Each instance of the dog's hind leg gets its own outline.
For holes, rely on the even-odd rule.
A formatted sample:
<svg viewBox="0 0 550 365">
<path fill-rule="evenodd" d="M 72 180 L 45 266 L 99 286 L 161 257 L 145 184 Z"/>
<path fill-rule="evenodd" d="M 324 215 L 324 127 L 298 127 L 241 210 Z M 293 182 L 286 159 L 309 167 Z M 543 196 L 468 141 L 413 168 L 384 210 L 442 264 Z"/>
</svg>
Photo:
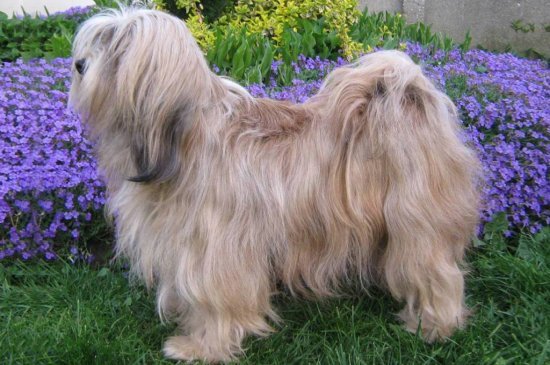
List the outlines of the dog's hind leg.
<svg viewBox="0 0 550 365">
<path fill-rule="evenodd" d="M 407 303 L 401 314 L 408 330 L 415 331 L 420 328 L 424 337 L 429 341 L 450 336 L 454 329 L 463 325 L 466 313 L 464 302 L 464 277 L 460 267 L 465 250 L 474 232 L 478 217 L 478 194 L 475 183 L 479 175 L 479 163 L 474 153 L 461 140 L 456 111 L 450 99 L 441 92 L 423 75 L 421 70 L 404 53 L 389 51 L 367 55 L 352 70 L 336 71 L 324 92 L 331 92 L 335 110 L 346 110 L 355 105 L 362 106 L 361 118 L 351 119 L 343 125 L 354 127 L 353 132 L 363 128 L 365 137 L 380 159 L 385 179 L 383 211 L 386 241 L 377 272 L 394 297 Z M 366 97 L 363 104 L 356 103 L 358 94 Z"/>
<path fill-rule="evenodd" d="M 379 150 L 387 180 L 383 211 L 387 236 L 387 242 L 379 270 L 394 298 L 407 301 L 401 317 L 410 331 L 420 329 L 428 341 L 449 336 L 454 329 L 463 325 L 467 310 L 464 305 L 464 278 L 460 267 L 465 249 L 473 235 L 478 217 L 478 194 L 475 183 L 479 175 L 479 163 L 474 153 L 461 140 L 455 109 L 448 97 L 435 88 L 410 59 L 401 53 L 385 52 L 366 57 L 359 71 L 364 72 L 365 87 L 371 96 L 365 110 L 365 118 L 370 142 Z"/>
<path fill-rule="evenodd" d="M 433 151 L 432 156 L 410 145 L 402 148 L 411 150 L 409 155 L 387 156 L 388 164 L 388 188 L 383 208 L 387 235 L 387 242 L 380 269 L 384 274 L 385 282 L 394 297 L 407 302 L 405 309 L 400 314 L 408 330 L 415 331 L 421 327 L 424 338 L 429 341 L 450 336 L 454 329 L 463 325 L 466 313 L 464 305 L 464 278 L 460 267 L 465 249 L 469 243 L 475 228 L 477 210 L 475 194 L 473 190 L 472 182 L 468 182 L 468 168 L 452 158 L 443 161 L 444 151 Z M 395 164 L 395 159 L 400 159 L 399 164 Z"/>
<path fill-rule="evenodd" d="M 385 281 L 391 293 L 396 299 L 407 301 L 404 308 L 398 316 L 404 321 L 406 329 L 412 332 L 420 331 L 421 335 L 429 342 L 439 339 L 443 339 L 450 336 L 456 328 L 462 328 L 467 312 L 464 302 L 464 277 L 459 265 L 461 257 L 456 255 L 460 248 L 453 249 L 450 242 L 443 242 L 444 238 L 434 236 L 424 231 L 425 223 L 415 222 L 416 217 L 399 216 L 399 212 L 395 211 L 389 216 L 388 224 L 393 226 L 389 231 L 389 240 L 383 262 L 383 270 Z M 463 245 L 463 243 L 454 242 L 454 244 Z"/>
</svg>

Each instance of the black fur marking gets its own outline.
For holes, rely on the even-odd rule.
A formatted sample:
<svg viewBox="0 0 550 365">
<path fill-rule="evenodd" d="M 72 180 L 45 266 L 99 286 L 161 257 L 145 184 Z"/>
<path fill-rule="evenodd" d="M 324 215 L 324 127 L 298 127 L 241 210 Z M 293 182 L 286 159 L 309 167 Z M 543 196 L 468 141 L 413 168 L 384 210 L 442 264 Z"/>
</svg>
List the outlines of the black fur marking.
<svg viewBox="0 0 550 365">
<path fill-rule="evenodd" d="M 387 92 L 386 87 L 383 81 L 382 80 L 378 80 L 376 83 L 374 96 L 385 96 L 386 92 Z"/>
<path fill-rule="evenodd" d="M 165 182 L 175 177 L 181 167 L 180 164 L 179 149 L 184 135 L 187 122 L 185 113 L 180 110 L 174 113 L 172 117 L 167 122 L 162 132 L 160 144 L 161 150 L 156 161 L 151 161 L 151 155 L 146 142 L 146 137 L 137 133 L 133 135 L 131 147 L 135 165 L 137 170 L 138 175 L 128 178 L 128 181 L 139 183 L 160 183 Z"/>
<path fill-rule="evenodd" d="M 423 110 L 425 108 L 424 107 L 421 95 L 423 91 L 414 86 L 407 86 L 405 90 L 404 96 L 405 102 L 406 104 L 411 105 L 419 109 Z"/>
</svg>

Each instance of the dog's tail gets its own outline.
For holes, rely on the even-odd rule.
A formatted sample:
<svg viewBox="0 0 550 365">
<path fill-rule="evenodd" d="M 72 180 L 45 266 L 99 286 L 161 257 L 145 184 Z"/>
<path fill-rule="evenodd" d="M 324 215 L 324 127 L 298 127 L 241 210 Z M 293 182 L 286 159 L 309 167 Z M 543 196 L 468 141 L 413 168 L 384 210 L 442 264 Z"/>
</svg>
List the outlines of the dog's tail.
<svg viewBox="0 0 550 365">
<path fill-rule="evenodd" d="M 450 99 L 435 87 L 418 66 L 404 52 L 384 51 L 365 56 L 352 66 L 336 70 L 326 81 L 319 95 L 326 95 L 327 114 L 341 122 L 330 125 L 341 138 L 342 150 L 349 155 L 342 159 L 349 161 L 358 159 L 353 154 L 366 153 L 365 166 L 378 166 L 372 169 L 359 169 L 357 163 L 347 165 L 343 180 L 346 186 L 367 182 L 370 189 L 383 189 L 370 196 L 379 196 L 386 235 L 386 242 L 380 265 L 381 275 L 392 293 L 399 299 L 407 299 L 408 305 L 402 317 L 414 328 L 414 319 L 420 310 L 425 325 L 440 328 L 439 337 L 463 322 L 463 288 L 462 273 L 457 265 L 462 259 L 464 251 L 473 235 L 478 219 L 478 190 L 476 185 L 480 174 L 479 162 L 474 152 L 462 140 L 456 110 Z M 376 183 L 369 182 L 369 177 L 356 179 L 358 175 L 349 169 L 378 175 Z M 358 203 L 350 201 L 347 205 L 352 207 Z"/>
</svg>

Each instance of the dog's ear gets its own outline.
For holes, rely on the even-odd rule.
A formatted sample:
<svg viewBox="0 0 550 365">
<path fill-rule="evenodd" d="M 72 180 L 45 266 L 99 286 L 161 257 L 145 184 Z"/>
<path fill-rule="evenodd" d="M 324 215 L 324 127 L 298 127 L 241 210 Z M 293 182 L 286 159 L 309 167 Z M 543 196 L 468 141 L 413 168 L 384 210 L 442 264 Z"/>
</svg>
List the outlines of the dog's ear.
<svg viewBox="0 0 550 365">
<path fill-rule="evenodd" d="M 181 169 L 184 139 L 186 135 L 186 130 L 189 124 L 189 111 L 183 108 L 180 108 L 167 116 L 166 120 L 158 121 L 158 125 L 150 130 L 139 129 L 132 133 L 131 140 L 131 151 L 137 174 L 127 179 L 130 181 L 140 183 L 161 183 L 166 182 L 178 176 Z"/>
</svg>

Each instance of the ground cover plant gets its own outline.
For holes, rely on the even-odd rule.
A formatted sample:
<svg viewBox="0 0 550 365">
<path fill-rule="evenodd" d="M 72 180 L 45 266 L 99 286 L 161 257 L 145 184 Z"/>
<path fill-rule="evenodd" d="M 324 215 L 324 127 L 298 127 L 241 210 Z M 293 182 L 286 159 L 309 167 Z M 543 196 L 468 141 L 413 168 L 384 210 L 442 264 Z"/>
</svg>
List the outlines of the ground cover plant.
<svg viewBox="0 0 550 365">
<path fill-rule="evenodd" d="M 67 92 L 70 82 L 70 59 L 59 59 L 49 62 L 40 59 L 29 62 L 19 61 L 13 63 L 4 63 L 0 69 L 0 220 L 0 258 L 16 256 L 25 260 L 38 255 L 50 261 L 57 256 L 56 249 L 63 247 L 79 257 L 79 249 L 69 243 L 79 241 L 84 223 L 90 222 L 94 213 L 100 212 L 104 202 L 103 185 L 98 178 L 94 161 L 91 157 L 91 145 L 83 136 L 82 127 L 78 119 L 67 107 Z"/>
<path fill-rule="evenodd" d="M 60 253 L 72 260 L 82 258 L 84 248 L 106 235 L 105 227 L 98 228 L 104 196 L 103 185 L 97 174 L 91 146 L 77 117 L 66 108 L 70 74 L 70 60 L 58 59 L 50 62 L 39 60 L 27 62 L 4 63 L 0 71 L 0 182 L 0 259 L 16 258 L 27 259 L 37 256 L 52 260 Z M 407 44 L 407 52 L 422 64 L 427 72 L 454 100 L 458 107 L 465 126 L 465 138 L 477 148 L 484 167 L 486 182 L 483 186 L 484 205 L 481 211 L 484 223 L 500 212 L 511 227 L 505 233 L 510 236 L 524 230 L 534 233 L 549 223 L 549 209 L 550 185 L 548 181 L 550 113 L 548 109 L 550 72 L 544 62 L 523 59 L 507 54 L 496 54 L 475 50 L 463 53 L 458 50 L 433 54 L 417 44 Z M 301 57 L 292 64 L 293 71 L 302 78 L 293 79 L 291 86 L 278 86 L 278 75 L 285 70 L 278 61 L 271 65 L 273 76 L 267 85 L 252 85 L 248 87 L 254 95 L 303 102 L 316 91 L 327 72 L 345 61 L 331 61 Z"/>
</svg>

